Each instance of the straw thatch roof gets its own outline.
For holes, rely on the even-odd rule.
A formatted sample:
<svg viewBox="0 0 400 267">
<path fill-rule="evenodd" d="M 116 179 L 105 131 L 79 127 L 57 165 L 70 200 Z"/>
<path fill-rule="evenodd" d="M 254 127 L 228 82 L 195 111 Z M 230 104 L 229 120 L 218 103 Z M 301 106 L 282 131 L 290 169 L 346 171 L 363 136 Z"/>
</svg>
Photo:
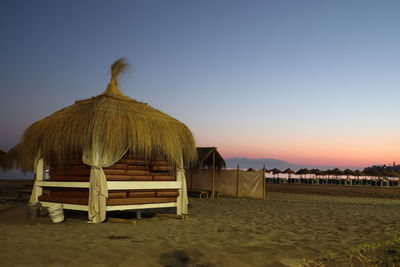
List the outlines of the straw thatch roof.
<svg viewBox="0 0 400 267">
<path fill-rule="evenodd" d="M 4 171 L 14 168 L 19 168 L 25 171 L 30 170 L 32 170 L 32 162 L 26 163 L 24 165 L 23 157 L 23 153 L 21 152 L 20 145 L 18 145 L 13 148 L 9 150 L 6 154 L 0 155 L 0 166 Z"/>
<path fill-rule="evenodd" d="M 0 168 L 4 170 L 8 169 L 6 167 L 6 158 L 7 152 L 4 150 L 0 148 Z"/>
<path fill-rule="evenodd" d="M 197 150 L 197 154 L 198 162 L 197 167 L 200 168 L 200 167 L 204 169 L 211 169 L 213 165 L 213 152 L 215 152 L 215 165 L 217 170 L 224 168 L 226 168 L 226 164 L 224 160 L 217 150 L 217 148 L 215 147 L 197 147 L 196 150 Z"/>
<path fill-rule="evenodd" d="M 127 149 L 131 152 L 150 160 L 155 156 L 163 156 L 172 166 L 180 163 L 182 157 L 186 164 L 192 161 L 196 158 L 195 144 L 192 134 L 186 125 L 170 116 L 152 107 L 145 103 L 139 102 L 121 93 L 118 87 L 118 75 L 125 71 L 128 66 L 124 59 L 119 59 L 111 67 L 111 80 L 103 94 L 87 99 L 77 101 L 72 105 L 62 109 L 41 120 L 34 123 L 26 130 L 19 145 L 16 149 L 18 156 L 13 157 L 15 163 L 25 169 L 32 169 L 34 161 L 39 152 L 46 162 L 66 160 L 80 154 L 83 150 L 90 149 L 101 144 L 103 153 L 117 154 Z"/>
</svg>

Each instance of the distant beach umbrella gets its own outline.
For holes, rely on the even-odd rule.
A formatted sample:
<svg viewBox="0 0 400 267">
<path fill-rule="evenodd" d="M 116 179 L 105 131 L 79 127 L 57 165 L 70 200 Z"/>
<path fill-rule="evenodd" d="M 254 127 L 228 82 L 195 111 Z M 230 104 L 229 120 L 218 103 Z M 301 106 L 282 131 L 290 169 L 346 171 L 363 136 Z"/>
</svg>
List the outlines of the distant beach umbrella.
<svg viewBox="0 0 400 267">
<path fill-rule="evenodd" d="M 285 173 L 294 174 L 295 172 L 295 171 L 289 168 L 288 168 L 282 172 Z"/>
<path fill-rule="evenodd" d="M 295 173 L 301 175 L 301 178 L 304 174 L 306 178 L 306 175 L 310 173 L 310 170 L 306 168 L 303 168 L 299 170 Z"/>
<path fill-rule="evenodd" d="M 352 172 L 352 170 L 347 168 L 347 170 L 346 168 L 343 172 L 343 174 L 348 176 L 346 177 L 349 178 L 349 176 L 354 176 L 355 175 L 353 170 Z"/>
<path fill-rule="evenodd" d="M 336 168 L 332 170 L 332 174 L 336 176 L 337 178 L 342 175 L 344 174 L 343 171 L 338 168 Z"/>
<path fill-rule="evenodd" d="M 282 173 L 282 171 L 276 168 L 275 168 L 271 170 L 270 170 L 274 175 L 277 174 L 277 178 L 279 178 L 279 173 Z"/>
<path fill-rule="evenodd" d="M 320 170 L 316 168 L 314 168 L 310 170 L 310 173 L 315 175 L 317 177 L 321 175 L 323 175 L 323 171 Z"/>
<path fill-rule="evenodd" d="M 360 176 L 364 176 L 365 174 L 365 173 L 359 170 L 355 170 L 357 171 L 354 171 L 354 175 L 359 177 Z"/>
<path fill-rule="evenodd" d="M 291 174 L 295 174 L 295 171 L 289 168 L 287 168 L 287 169 L 283 171 L 283 173 L 287 173 L 288 174 L 288 178 L 291 178 Z"/>
<path fill-rule="evenodd" d="M 333 170 L 334 169 L 329 169 L 325 171 L 325 176 L 326 174 L 329 178 L 333 178 L 331 177 L 335 175 L 335 174 Z"/>
</svg>

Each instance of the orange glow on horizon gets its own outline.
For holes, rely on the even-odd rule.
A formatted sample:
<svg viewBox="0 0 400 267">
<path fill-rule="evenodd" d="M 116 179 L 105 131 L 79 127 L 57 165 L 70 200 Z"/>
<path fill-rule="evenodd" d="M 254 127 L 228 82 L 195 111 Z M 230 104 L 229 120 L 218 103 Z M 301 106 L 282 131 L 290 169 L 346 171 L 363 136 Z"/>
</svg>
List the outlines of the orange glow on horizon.
<svg viewBox="0 0 400 267">
<path fill-rule="evenodd" d="M 293 142 L 284 142 L 274 143 L 260 142 L 260 140 L 253 140 L 253 142 L 232 142 L 232 140 L 221 140 L 210 146 L 216 146 L 221 154 L 225 158 L 242 157 L 256 159 L 271 158 L 285 161 L 292 164 L 324 166 L 357 167 L 365 167 L 378 164 L 383 164 L 390 165 L 394 162 L 400 162 L 399 157 L 399 153 L 396 148 L 400 146 L 400 142 L 391 138 L 384 138 L 373 140 L 367 140 L 359 139 L 347 141 L 339 138 L 328 143 L 326 140 L 308 140 Z"/>
</svg>

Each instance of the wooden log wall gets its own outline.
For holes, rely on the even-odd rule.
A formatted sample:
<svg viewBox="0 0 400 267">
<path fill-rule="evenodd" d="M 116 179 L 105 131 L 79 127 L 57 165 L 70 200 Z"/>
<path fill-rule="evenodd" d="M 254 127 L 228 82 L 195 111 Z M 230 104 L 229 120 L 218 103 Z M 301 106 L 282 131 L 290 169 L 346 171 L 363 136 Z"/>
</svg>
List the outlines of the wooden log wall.
<svg viewBox="0 0 400 267">
<path fill-rule="evenodd" d="M 103 168 L 107 181 L 176 181 L 176 177 L 172 169 L 164 159 L 158 158 L 150 161 L 146 161 L 132 154 L 127 154 L 115 164 L 107 168 Z M 178 195 L 178 190 L 172 189 L 164 190 L 108 190 L 109 197 L 107 201 L 107 205 L 117 205 L 140 204 L 156 203 L 175 202 Z M 58 163 L 50 165 L 50 181 L 77 181 L 88 182 L 90 177 L 90 166 L 85 165 L 80 158 L 71 160 L 62 164 Z M 50 188 L 44 191 L 46 192 L 38 199 L 42 201 L 67 203 L 69 204 L 88 205 L 88 189 L 64 188 Z"/>
</svg>

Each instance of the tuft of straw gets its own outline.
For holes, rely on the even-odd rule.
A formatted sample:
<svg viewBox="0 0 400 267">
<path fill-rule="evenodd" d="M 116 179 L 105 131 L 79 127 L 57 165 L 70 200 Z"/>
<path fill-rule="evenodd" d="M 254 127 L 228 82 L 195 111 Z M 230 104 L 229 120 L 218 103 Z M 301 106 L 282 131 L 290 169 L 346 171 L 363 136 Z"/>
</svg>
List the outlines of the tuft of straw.
<svg viewBox="0 0 400 267">
<path fill-rule="evenodd" d="M 118 87 L 118 79 L 120 74 L 126 73 L 129 68 L 129 64 L 128 64 L 126 59 L 124 58 L 120 58 L 112 64 L 111 69 L 111 79 L 108 85 L 106 90 L 102 93 L 104 94 L 111 95 L 116 95 L 121 96 L 123 95 L 120 91 Z"/>
<path fill-rule="evenodd" d="M 80 156 L 84 149 L 90 149 L 94 145 L 101 145 L 102 153 L 116 155 L 122 151 L 128 151 L 150 160 L 161 155 L 173 166 L 179 165 L 182 157 L 185 164 L 191 164 L 196 158 L 196 150 L 193 135 L 186 125 L 172 117 L 146 104 L 132 99 L 122 94 L 118 88 L 118 76 L 126 70 L 128 66 L 125 59 L 119 59 L 111 67 L 111 80 L 106 89 L 102 94 L 88 99 L 77 101 L 73 104 L 54 113 L 34 123 L 25 130 L 21 142 L 10 156 L 6 166 L 15 165 L 28 169 L 33 169 L 33 163 L 39 152 L 46 162 L 63 161 Z"/>
</svg>

